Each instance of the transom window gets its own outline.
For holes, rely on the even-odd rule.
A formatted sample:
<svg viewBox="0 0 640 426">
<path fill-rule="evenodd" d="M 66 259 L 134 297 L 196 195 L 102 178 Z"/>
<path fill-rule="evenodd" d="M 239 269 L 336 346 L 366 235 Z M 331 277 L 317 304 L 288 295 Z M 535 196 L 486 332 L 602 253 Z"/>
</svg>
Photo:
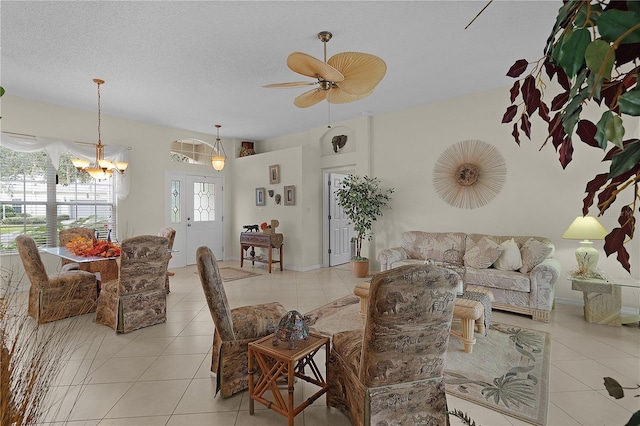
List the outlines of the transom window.
<svg viewBox="0 0 640 426">
<path fill-rule="evenodd" d="M 181 139 L 181 140 L 172 141 L 170 149 L 170 159 L 174 162 L 178 162 L 207 165 L 211 162 L 210 158 L 212 150 L 212 145 L 204 141 L 196 139 Z"/>
</svg>

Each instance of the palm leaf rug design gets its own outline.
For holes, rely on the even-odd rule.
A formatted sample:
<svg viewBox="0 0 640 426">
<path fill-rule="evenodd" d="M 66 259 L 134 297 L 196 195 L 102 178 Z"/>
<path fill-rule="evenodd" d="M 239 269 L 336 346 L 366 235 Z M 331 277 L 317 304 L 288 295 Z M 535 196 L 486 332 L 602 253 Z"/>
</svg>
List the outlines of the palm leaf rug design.
<svg viewBox="0 0 640 426">
<path fill-rule="evenodd" d="M 464 353 L 459 339 L 450 339 L 445 364 L 445 380 L 447 393 L 535 425 L 546 425 L 548 403 L 549 371 L 551 338 L 549 333 L 494 322 L 487 336 L 478 335 L 471 354 Z"/>
</svg>

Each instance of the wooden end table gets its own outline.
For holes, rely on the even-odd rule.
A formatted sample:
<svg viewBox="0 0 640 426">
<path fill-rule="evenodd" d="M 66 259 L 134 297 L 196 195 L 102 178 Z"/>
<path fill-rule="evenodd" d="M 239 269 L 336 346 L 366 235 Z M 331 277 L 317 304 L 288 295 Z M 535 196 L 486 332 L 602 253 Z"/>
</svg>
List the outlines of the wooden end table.
<svg viewBox="0 0 640 426">
<path fill-rule="evenodd" d="M 249 392 L 250 395 L 249 408 L 250 415 L 254 415 L 254 401 L 257 401 L 271 409 L 287 417 L 289 426 L 294 426 L 294 417 L 328 391 L 328 384 L 316 364 L 314 358 L 315 354 L 324 346 L 328 360 L 329 354 L 329 338 L 321 335 L 310 333 L 307 340 L 298 341 L 296 349 L 289 349 L 289 343 L 279 342 L 278 346 L 273 345 L 273 334 L 248 344 L 248 356 Z M 321 388 L 310 397 L 306 399 L 298 406 L 294 407 L 294 377 L 296 377 Z M 277 382 L 286 378 L 288 396 L 286 401 L 279 388 Z M 253 374 L 257 372 L 254 361 L 262 374 L 256 379 Z M 271 399 L 267 399 L 265 395 L 266 391 L 271 391 Z M 313 376 L 307 375 L 304 369 L 308 367 Z"/>
<path fill-rule="evenodd" d="M 640 283 L 630 278 L 620 278 L 602 279 L 592 278 L 582 279 L 569 276 L 572 283 L 572 290 L 582 291 L 584 303 L 584 317 L 587 322 L 619 327 L 623 324 L 628 324 L 640 322 L 640 315 L 624 316 L 621 315 L 622 307 L 622 288 L 640 289 Z"/>
</svg>

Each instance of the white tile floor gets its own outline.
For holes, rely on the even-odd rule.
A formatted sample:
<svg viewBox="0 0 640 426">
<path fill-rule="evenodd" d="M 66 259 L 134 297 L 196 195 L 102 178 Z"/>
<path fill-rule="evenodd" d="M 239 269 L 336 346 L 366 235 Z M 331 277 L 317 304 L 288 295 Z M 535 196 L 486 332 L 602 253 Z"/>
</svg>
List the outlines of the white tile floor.
<svg viewBox="0 0 640 426">
<path fill-rule="evenodd" d="M 52 398 L 62 401 L 60 409 L 48 419 L 52 424 L 89 425 L 209 425 L 226 426 L 285 425 L 285 418 L 259 404 L 254 415 L 249 416 L 247 391 L 225 400 L 214 396 L 216 378 L 209 372 L 213 326 L 195 267 L 175 269 L 168 301 L 167 322 L 123 335 L 116 335 L 112 329 L 92 322 L 93 314 L 79 317 L 82 327 L 78 335 L 82 346 L 69 357 Z M 612 376 L 629 388 L 640 383 L 640 329 L 637 325 L 618 328 L 588 324 L 583 320 L 581 307 L 557 304 L 547 325 L 522 316 L 494 311 L 493 320 L 547 331 L 552 334 L 550 398 L 548 425 L 623 425 L 640 406 L 640 398 L 634 398 L 640 391 L 627 391 L 626 398 L 615 400 L 608 396 L 603 384 L 603 377 Z M 226 283 L 225 287 L 231 307 L 279 300 L 287 309 L 296 309 L 303 313 L 350 293 L 357 282 L 346 267 L 325 268 L 304 273 L 289 271 L 269 273 L 257 265 L 252 268 L 263 275 Z M 335 426 L 350 425 L 349 418 L 336 409 L 327 408 L 322 397 L 296 417 L 294 424 L 308 426 L 328 425 Z M 465 411 L 480 425 L 523 425 L 520 421 L 450 396 L 449 407 Z M 296 387 L 296 397 L 302 399 L 306 389 L 304 384 Z M 238 262 L 226 261 L 219 265 L 238 267 Z M 463 424 L 452 418 L 452 425 Z"/>
</svg>

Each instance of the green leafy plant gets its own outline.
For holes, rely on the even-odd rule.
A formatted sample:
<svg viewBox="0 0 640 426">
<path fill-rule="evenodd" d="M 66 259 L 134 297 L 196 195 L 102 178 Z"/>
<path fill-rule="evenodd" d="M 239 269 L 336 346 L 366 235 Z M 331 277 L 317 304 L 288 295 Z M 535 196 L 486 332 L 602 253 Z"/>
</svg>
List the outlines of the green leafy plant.
<svg viewBox="0 0 640 426">
<path fill-rule="evenodd" d="M 624 140 L 625 130 L 622 115 L 640 116 L 640 89 L 637 84 L 640 67 L 640 1 L 565 0 L 559 11 L 544 50 L 544 56 L 535 62 L 518 59 L 506 75 L 517 79 L 510 91 L 510 105 L 503 116 L 502 123 L 513 123 L 512 136 L 519 145 L 521 133 L 531 140 L 532 119 L 537 114 L 547 125 L 547 135 L 542 146 L 551 141 L 559 155 L 560 163 L 564 169 L 572 160 L 575 136 L 589 146 L 605 151 L 603 161 L 610 162 L 609 171 L 595 176 L 586 186 L 582 212 L 586 216 L 597 195 L 597 207 L 601 216 L 623 191 L 631 192 L 631 199 L 622 207 L 618 222 L 619 226 L 606 235 L 604 249 L 607 256 L 617 252 L 617 261 L 630 272 L 629 254 L 624 246 L 625 242 L 633 238 L 636 214 L 640 198 L 640 141 L 637 137 Z M 597 123 L 581 117 L 586 104 L 597 104 L 603 111 Z M 548 103 L 544 101 L 546 82 L 555 79 L 563 90 Z"/>
<path fill-rule="evenodd" d="M 362 243 L 365 237 L 370 241 L 372 237 L 372 227 L 377 218 L 382 216 L 382 208 L 389 207 L 390 195 L 394 192 L 393 188 L 383 190 L 380 186 L 380 182 L 378 178 L 365 176 L 350 175 L 342 181 L 341 187 L 337 189 L 335 193 L 339 204 L 347 217 L 353 225 L 356 233 L 356 253 L 352 260 L 364 260 L 367 258 L 361 256 Z"/>
<path fill-rule="evenodd" d="M 607 391 L 610 396 L 616 399 L 620 399 L 624 397 L 624 389 L 631 390 L 635 390 L 640 389 L 640 385 L 631 388 L 627 387 L 622 387 L 618 381 L 610 377 L 604 377 L 604 384 Z M 629 420 L 624 426 L 640 426 L 640 410 L 637 410 L 632 416 Z M 640 397 L 640 395 L 635 395 L 636 397 Z"/>
</svg>

